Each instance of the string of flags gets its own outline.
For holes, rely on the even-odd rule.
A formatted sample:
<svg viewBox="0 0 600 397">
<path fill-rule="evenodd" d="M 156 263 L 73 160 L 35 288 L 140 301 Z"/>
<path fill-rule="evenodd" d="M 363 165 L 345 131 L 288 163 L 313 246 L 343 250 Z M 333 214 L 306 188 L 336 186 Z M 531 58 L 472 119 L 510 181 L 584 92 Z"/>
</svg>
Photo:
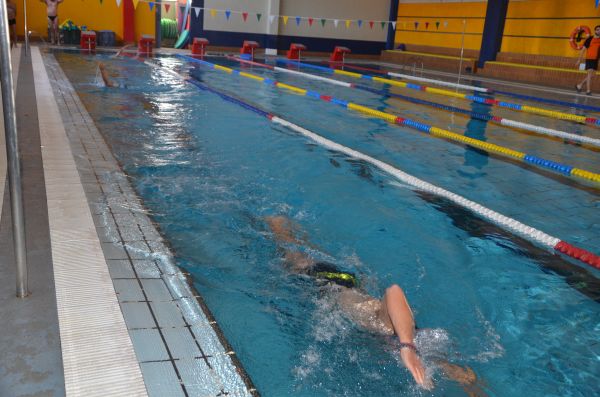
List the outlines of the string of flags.
<svg viewBox="0 0 600 397">
<path fill-rule="evenodd" d="M 306 22 L 310 28 L 315 25 L 325 27 L 327 23 L 332 23 L 336 29 L 341 23 L 348 29 L 354 25 L 360 28 L 367 26 L 372 30 L 376 25 L 383 29 L 390 25 L 395 30 L 398 23 L 405 30 L 408 28 L 416 30 L 422 29 L 429 30 L 430 26 L 439 30 L 441 25 L 444 29 L 448 27 L 448 21 L 426 21 L 422 23 L 418 21 L 397 21 L 357 19 L 331 18 L 279 15 L 268 15 L 268 20 L 271 25 L 278 18 L 286 25 L 291 21 L 298 26 Z M 264 14 L 256 12 L 241 11 L 228 9 L 218 9 L 202 7 L 191 7 L 196 18 L 199 18 L 202 10 L 206 11 L 212 19 L 220 17 L 227 21 L 231 21 L 234 15 L 238 15 L 244 22 L 248 22 L 249 15 L 253 15 L 259 23 Z M 154 11 L 158 7 L 163 6 L 167 13 L 175 1 L 173 0 L 154 1 L 142 0 L 131 0 L 136 10 L 140 2 L 148 3 L 150 11 Z M 117 5 L 119 8 L 123 0 L 116 0 Z M 596 0 L 597 4 L 600 0 Z"/>
</svg>

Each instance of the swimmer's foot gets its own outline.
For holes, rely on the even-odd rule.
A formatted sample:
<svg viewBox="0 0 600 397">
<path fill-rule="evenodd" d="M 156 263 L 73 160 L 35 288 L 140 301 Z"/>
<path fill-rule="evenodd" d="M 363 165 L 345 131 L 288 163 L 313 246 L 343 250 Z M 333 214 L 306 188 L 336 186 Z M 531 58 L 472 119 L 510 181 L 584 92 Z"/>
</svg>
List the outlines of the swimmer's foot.
<svg viewBox="0 0 600 397">
<path fill-rule="evenodd" d="M 428 390 L 433 387 L 431 380 L 426 377 L 425 370 L 420 359 L 417 354 L 415 349 L 407 347 L 403 347 L 400 352 L 401 358 L 405 366 L 409 371 L 415 380 L 418 385 Z"/>
</svg>

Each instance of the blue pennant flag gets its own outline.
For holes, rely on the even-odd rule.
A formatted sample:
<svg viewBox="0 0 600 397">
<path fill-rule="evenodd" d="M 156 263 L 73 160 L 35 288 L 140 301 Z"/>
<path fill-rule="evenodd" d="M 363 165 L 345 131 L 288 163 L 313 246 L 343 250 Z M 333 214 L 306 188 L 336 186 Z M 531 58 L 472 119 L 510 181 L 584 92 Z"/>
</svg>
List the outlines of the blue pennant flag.
<svg viewBox="0 0 600 397">
<path fill-rule="evenodd" d="M 155 4 L 152 2 L 147 3 L 149 4 L 150 11 L 152 11 Z"/>
<path fill-rule="evenodd" d="M 226 19 L 229 20 L 231 13 L 231 11 L 229 10 L 227 10 L 225 11 Z"/>
<path fill-rule="evenodd" d="M 298 16 L 294 19 L 296 19 L 296 22 L 298 26 L 299 26 L 301 19 L 302 18 Z"/>
<path fill-rule="evenodd" d="M 597 9 L 600 2 L 600 0 L 596 0 L 595 2 L 595 6 Z"/>
<path fill-rule="evenodd" d="M 359 19 L 357 22 L 358 24 L 359 29 L 362 25 L 363 21 Z"/>
</svg>

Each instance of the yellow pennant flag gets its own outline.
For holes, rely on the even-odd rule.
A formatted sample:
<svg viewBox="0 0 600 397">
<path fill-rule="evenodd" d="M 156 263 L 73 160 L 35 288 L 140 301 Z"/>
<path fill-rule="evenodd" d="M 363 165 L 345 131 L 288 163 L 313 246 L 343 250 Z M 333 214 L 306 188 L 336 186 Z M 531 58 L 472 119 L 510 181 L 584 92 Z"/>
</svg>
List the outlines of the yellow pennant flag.
<svg viewBox="0 0 600 397">
<path fill-rule="evenodd" d="M 287 25 L 289 17 L 290 16 L 283 16 L 283 21 L 284 25 Z"/>
<path fill-rule="evenodd" d="M 345 23 L 346 28 L 349 28 L 351 23 L 351 20 L 346 20 Z"/>
<path fill-rule="evenodd" d="M 133 1 L 134 9 L 138 9 L 137 8 L 139 1 L 140 0 L 131 0 Z"/>
<path fill-rule="evenodd" d="M 214 19 L 216 15 L 217 11 L 215 9 L 211 9 L 210 12 L 211 18 L 213 18 Z"/>
</svg>

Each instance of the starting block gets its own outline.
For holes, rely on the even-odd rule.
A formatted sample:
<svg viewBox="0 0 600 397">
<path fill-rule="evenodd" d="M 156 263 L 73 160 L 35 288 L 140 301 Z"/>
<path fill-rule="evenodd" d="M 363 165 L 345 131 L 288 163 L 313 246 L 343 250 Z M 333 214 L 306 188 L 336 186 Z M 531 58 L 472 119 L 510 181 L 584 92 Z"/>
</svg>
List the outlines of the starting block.
<svg viewBox="0 0 600 397">
<path fill-rule="evenodd" d="M 243 45 L 240 51 L 240 58 L 247 60 L 253 60 L 254 52 L 255 49 L 259 47 L 259 44 L 255 41 L 247 41 L 247 40 L 243 42 Z"/>
<path fill-rule="evenodd" d="M 154 41 L 154 37 L 150 35 L 142 35 L 139 40 L 138 45 L 138 54 L 147 55 L 152 55 L 153 51 Z"/>
<path fill-rule="evenodd" d="M 80 43 L 80 47 L 82 50 L 95 51 L 96 47 L 96 32 L 92 31 L 83 31 L 81 32 Z"/>
<path fill-rule="evenodd" d="M 206 48 L 210 41 L 205 38 L 195 38 L 193 39 L 192 50 L 192 55 L 204 56 L 206 52 Z"/>
<path fill-rule="evenodd" d="M 336 46 L 330 58 L 330 62 L 344 62 L 345 55 L 346 53 L 350 53 L 351 51 L 349 48 L 340 46 Z"/>
<path fill-rule="evenodd" d="M 287 58 L 293 60 L 299 60 L 301 51 L 305 51 L 306 50 L 306 46 L 302 44 L 298 43 L 291 43 L 290 48 L 287 52 Z"/>
</svg>

